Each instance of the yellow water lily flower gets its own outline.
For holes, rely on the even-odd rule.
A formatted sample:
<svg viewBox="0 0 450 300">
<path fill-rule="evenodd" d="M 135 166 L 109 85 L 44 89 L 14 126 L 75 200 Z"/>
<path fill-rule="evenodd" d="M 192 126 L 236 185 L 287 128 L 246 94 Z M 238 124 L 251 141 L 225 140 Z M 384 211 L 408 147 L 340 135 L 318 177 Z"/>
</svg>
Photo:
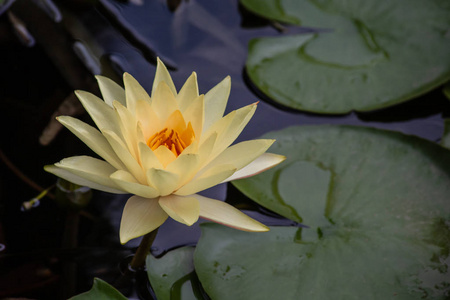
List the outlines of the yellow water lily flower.
<svg viewBox="0 0 450 300">
<path fill-rule="evenodd" d="M 67 157 L 54 165 L 45 166 L 45 170 L 74 183 L 107 192 L 135 194 L 125 204 L 120 227 L 120 242 L 124 243 L 131 239 L 147 234 L 162 225 L 169 216 L 175 220 L 190 226 L 200 217 L 245 231 L 268 231 L 267 227 L 224 202 L 195 194 L 223 182 L 251 176 L 276 165 L 284 160 L 283 156 L 265 152 L 275 140 L 261 139 L 241 142 L 231 146 L 256 111 L 256 103 L 246 106 L 223 116 L 231 86 L 230 77 L 226 78 L 204 95 L 199 95 L 195 72 L 191 75 L 178 93 L 164 64 L 158 59 L 151 97 L 130 74 L 124 73 L 124 89 L 111 80 L 101 76 L 97 77 L 104 101 L 88 92 L 76 91 L 77 96 L 100 130 L 69 116 L 62 116 L 57 119 L 104 160 L 86 156 Z"/>
</svg>

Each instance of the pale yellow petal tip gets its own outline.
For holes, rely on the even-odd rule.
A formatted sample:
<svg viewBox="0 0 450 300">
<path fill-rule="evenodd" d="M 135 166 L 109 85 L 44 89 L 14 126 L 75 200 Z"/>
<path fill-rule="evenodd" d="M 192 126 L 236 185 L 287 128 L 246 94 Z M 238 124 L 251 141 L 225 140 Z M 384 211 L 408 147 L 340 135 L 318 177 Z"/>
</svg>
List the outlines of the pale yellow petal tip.
<svg viewBox="0 0 450 300">
<path fill-rule="evenodd" d="M 55 168 L 55 165 L 51 164 L 53 165 L 46 165 L 42 168 L 47 172 L 52 173 L 51 170 L 54 166 Z"/>
<path fill-rule="evenodd" d="M 138 236 L 134 237 L 129 235 L 127 235 L 121 232 L 119 234 L 120 243 L 123 245 L 125 244 L 132 239 L 135 238 L 140 237 Z"/>
<path fill-rule="evenodd" d="M 146 234 L 147 233 L 141 234 L 137 234 L 130 230 L 126 230 L 123 226 L 123 220 L 120 225 L 119 234 L 119 239 L 121 244 L 123 245 L 129 241 L 133 239 L 137 238 Z"/>
<path fill-rule="evenodd" d="M 250 232 L 266 232 L 270 231 L 270 228 L 267 226 L 251 218 L 252 224 L 251 226 L 240 226 L 236 224 L 237 225 L 229 225 L 231 224 L 226 225 L 226 226 L 243 231 Z"/>
<path fill-rule="evenodd" d="M 266 232 L 270 231 L 270 228 L 267 226 L 263 224 L 258 222 L 259 228 L 253 229 L 248 231 L 253 232 Z"/>
<path fill-rule="evenodd" d="M 94 76 L 98 82 L 99 81 L 105 79 L 105 78 L 108 79 L 107 77 L 100 75 L 94 75 Z"/>
</svg>

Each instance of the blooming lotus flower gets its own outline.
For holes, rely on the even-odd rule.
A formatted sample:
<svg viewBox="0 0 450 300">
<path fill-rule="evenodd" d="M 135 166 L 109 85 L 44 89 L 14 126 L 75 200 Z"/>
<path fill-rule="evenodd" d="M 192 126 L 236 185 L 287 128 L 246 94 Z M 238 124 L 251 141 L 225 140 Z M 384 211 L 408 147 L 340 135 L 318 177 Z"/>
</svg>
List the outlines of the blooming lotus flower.
<svg viewBox="0 0 450 300">
<path fill-rule="evenodd" d="M 246 141 L 230 146 L 238 136 L 254 114 L 257 104 L 246 106 L 223 116 L 231 87 L 230 77 L 226 78 L 204 95 L 199 95 L 195 71 L 178 93 L 164 64 L 158 59 L 151 97 L 130 74 L 124 73 L 124 89 L 109 79 L 101 76 L 96 77 L 104 100 L 84 91 L 76 91 L 76 95 L 99 129 L 93 127 L 69 116 L 62 116 L 57 119 L 104 160 L 86 156 L 68 157 L 53 165 L 46 166 L 45 170 L 74 183 L 107 192 L 135 194 L 126 203 L 123 213 L 120 228 L 121 243 L 146 234 L 161 226 L 169 216 L 175 220 L 190 226 L 200 217 L 245 231 L 268 231 L 267 227 L 224 202 L 202 196 L 196 193 L 221 183 L 254 175 L 283 161 L 285 157 L 265 152 L 275 140 L 261 139 Z"/>
</svg>

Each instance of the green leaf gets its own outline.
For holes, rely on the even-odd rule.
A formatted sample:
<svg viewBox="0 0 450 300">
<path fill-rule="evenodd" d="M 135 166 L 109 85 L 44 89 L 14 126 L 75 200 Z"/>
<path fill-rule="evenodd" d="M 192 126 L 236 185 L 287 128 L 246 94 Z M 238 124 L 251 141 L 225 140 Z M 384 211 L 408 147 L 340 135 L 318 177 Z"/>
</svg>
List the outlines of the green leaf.
<svg viewBox="0 0 450 300">
<path fill-rule="evenodd" d="M 150 255 L 147 256 L 146 263 L 148 275 L 151 284 L 158 300 L 183 299 L 197 299 L 195 296 L 196 291 L 192 285 L 193 277 L 191 274 L 194 270 L 193 261 L 193 257 L 194 247 L 182 247 L 169 252 L 162 257 L 158 259 Z"/>
<path fill-rule="evenodd" d="M 69 299 L 72 300 L 126 300 L 128 299 L 113 287 L 104 281 L 98 278 L 94 278 L 94 283 L 92 289 L 87 292 L 75 296 Z"/>
<path fill-rule="evenodd" d="M 304 223 L 310 228 L 274 227 L 268 233 L 246 233 L 213 224 L 202 225 L 202 236 L 197 246 L 194 259 L 197 274 L 204 288 L 212 299 L 424 299 L 447 299 L 450 295 L 450 151 L 428 141 L 399 133 L 362 127 L 340 126 L 301 126 L 267 134 L 264 138 L 277 138 L 270 151 L 288 156 L 286 162 L 259 175 L 233 182 L 242 192 L 260 204 L 287 217 Z"/>
<path fill-rule="evenodd" d="M 270 19 L 320 29 L 317 34 L 286 35 L 281 37 L 261 38 L 252 40 L 249 45 L 249 55 L 246 65 L 249 76 L 259 89 L 279 103 L 296 109 L 320 113 L 346 113 L 352 110 L 368 111 L 385 107 L 402 102 L 418 96 L 442 84 L 450 78 L 450 56 L 448 52 L 450 45 L 450 6 L 446 0 L 427 0 L 371 1 L 301 0 L 241 0 L 242 4 L 254 12 Z"/>
<path fill-rule="evenodd" d="M 441 144 L 442 146 L 447 148 L 450 149 L 450 119 L 445 119 L 444 122 L 444 131 L 443 135 L 441 139 Z"/>
</svg>

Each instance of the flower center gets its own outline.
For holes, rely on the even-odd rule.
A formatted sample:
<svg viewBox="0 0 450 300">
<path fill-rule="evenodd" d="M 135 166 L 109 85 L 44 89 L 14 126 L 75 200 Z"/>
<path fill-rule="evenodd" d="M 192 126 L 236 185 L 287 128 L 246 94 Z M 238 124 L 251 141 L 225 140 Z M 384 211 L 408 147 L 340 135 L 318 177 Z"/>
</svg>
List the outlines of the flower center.
<svg viewBox="0 0 450 300">
<path fill-rule="evenodd" d="M 182 132 L 172 129 L 166 128 L 156 133 L 148 139 L 147 143 L 149 147 L 153 150 L 155 150 L 161 146 L 167 147 L 177 158 L 183 150 L 191 144 L 195 137 L 193 129 L 190 121 L 188 125 Z"/>
</svg>

